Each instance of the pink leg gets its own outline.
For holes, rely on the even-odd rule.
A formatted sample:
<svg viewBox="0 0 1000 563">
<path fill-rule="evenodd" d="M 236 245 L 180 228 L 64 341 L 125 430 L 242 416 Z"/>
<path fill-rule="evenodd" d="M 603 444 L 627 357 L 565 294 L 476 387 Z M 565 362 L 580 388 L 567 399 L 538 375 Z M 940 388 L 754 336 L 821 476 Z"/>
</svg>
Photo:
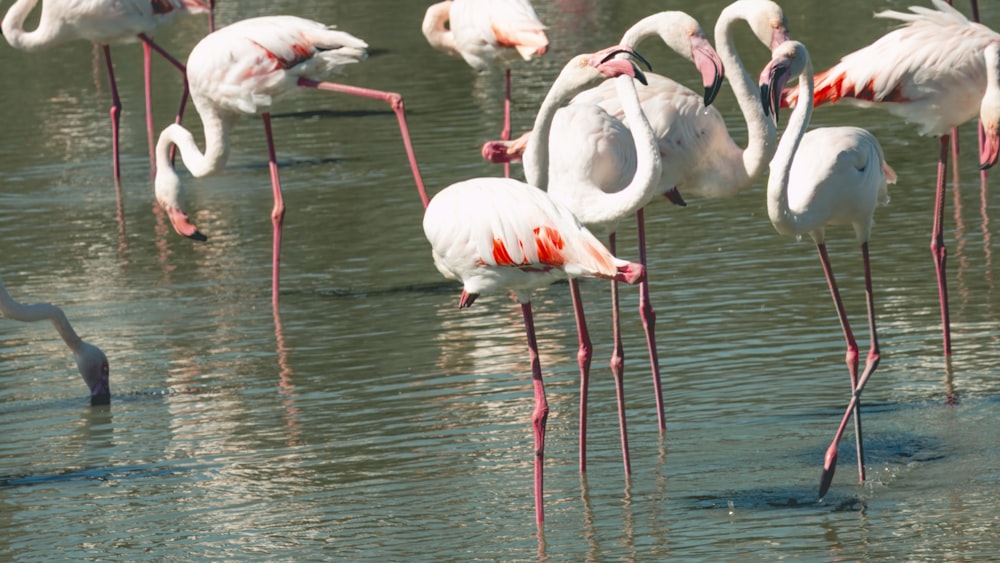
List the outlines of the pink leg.
<svg viewBox="0 0 1000 563">
<path fill-rule="evenodd" d="M 507 67 L 505 75 L 505 88 L 504 111 L 504 125 L 500 135 L 501 139 L 505 141 L 510 140 L 511 130 L 511 70 Z M 504 177 L 510 178 L 510 162 L 504 162 Z"/>
<path fill-rule="evenodd" d="M 589 374 L 593 351 L 593 347 L 586 322 L 578 280 L 572 278 L 569 283 L 578 333 L 578 352 L 577 356 L 580 373 L 579 439 L 579 469 L 581 473 L 586 473 L 587 408 L 589 388 Z"/>
<path fill-rule="evenodd" d="M 944 243 L 943 228 L 945 197 L 946 185 L 945 180 L 948 158 L 949 136 L 945 135 L 940 138 L 940 153 L 938 167 L 935 202 L 935 211 L 930 248 L 935 262 L 942 322 L 942 328 L 945 356 L 952 355 L 950 328 L 950 319 L 947 288 L 946 267 L 947 250 Z"/>
<path fill-rule="evenodd" d="M 665 431 L 665 413 L 662 390 L 661 375 L 655 336 L 655 327 L 656 315 L 651 304 L 650 295 L 644 224 L 644 212 L 641 208 L 636 214 L 640 263 L 645 267 L 646 275 L 639 284 L 640 298 L 639 312 L 643 323 L 648 348 L 654 388 L 659 428 L 661 432 Z"/>
<path fill-rule="evenodd" d="M 269 113 L 262 113 L 268 145 L 269 159 L 269 165 L 274 201 L 274 205 L 271 215 L 273 227 L 272 294 L 272 307 L 276 309 L 278 305 L 280 254 L 282 229 L 285 210 L 279 177 Z"/>
<path fill-rule="evenodd" d="M 122 107 L 117 87 L 111 57 L 109 45 L 102 46 L 106 62 L 109 78 L 109 83 L 112 95 L 113 103 L 109 113 L 111 118 L 112 124 L 113 164 L 114 172 L 114 178 L 116 182 L 120 182 L 119 141 L 119 130 L 120 116 Z"/>
<path fill-rule="evenodd" d="M 402 96 L 397 93 L 388 92 L 327 82 L 318 82 L 301 77 L 298 81 L 298 85 L 302 87 L 310 87 L 330 91 L 344 93 L 357 96 L 381 100 L 389 103 L 396 115 L 411 169 L 422 201 L 425 207 L 429 204 L 429 199 L 419 170 L 409 133 L 405 113 L 405 109 Z"/>
<path fill-rule="evenodd" d="M 848 420 L 853 412 L 856 418 L 862 391 L 867 382 L 878 366 L 880 357 L 875 318 L 868 244 L 866 241 L 862 246 L 865 275 L 866 291 L 866 298 L 871 346 L 864 370 L 852 394 L 851 400 L 839 426 L 834 438 L 825 455 L 824 468 L 821 477 L 819 496 L 824 497 L 830 486 L 836 466 L 837 454 L 837 449 Z"/>
<path fill-rule="evenodd" d="M 151 49 L 149 43 L 143 41 L 142 45 L 143 51 L 143 63 L 144 79 L 145 101 L 147 136 L 151 169 L 155 175 L 155 145 L 151 85 Z"/>
<path fill-rule="evenodd" d="M 208 21 L 209 25 L 209 33 L 215 32 L 214 8 L 215 4 L 215 0 L 208 0 L 207 4 L 209 9 Z"/>
<path fill-rule="evenodd" d="M 612 279 L 611 284 L 614 347 L 610 362 L 610 366 L 615 383 L 618 407 L 624 469 L 626 475 L 631 475 L 630 459 L 627 432 L 626 413 L 624 393 L 624 353 L 620 327 L 618 282 Z M 615 232 L 609 236 L 609 249 L 614 255 L 616 252 Z"/>
<path fill-rule="evenodd" d="M 825 243 L 818 243 L 817 248 L 832 298 L 835 303 L 847 346 L 846 361 L 849 371 L 852 394 L 857 388 L 858 377 L 857 373 L 859 357 L 857 344 L 850 326 L 833 272 Z M 864 481 L 865 477 L 863 458 L 863 451 L 860 412 L 860 402 L 855 402 L 854 412 L 856 443 L 858 458 L 859 481 Z"/>
<path fill-rule="evenodd" d="M 146 68 L 146 82 L 147 126 L 150 142 L 150 152 L 153 163 L 153 170 L 155 175 L 155 157 L 154 153 L 155 147 L 153 137 L 153 126 L 152 122 L 150 78 L 148 69 L 149 59 L 148 50 L 154 50 L 181 72 L 184 79 L 184 87 L 178 111 L 174 122 L 180 124 L 189 96 L 189 88 L 186 75 L 186 67 L 179 61 L 159 46 L 145 33 L 137 35 L 143 43 Z M 170 158 L 173 162 L 176 152 L 176 145 L 172 145 L 170 149 Z"/>
<path fill-rule="evenodd" d="M 530 302 L 521 304 L 523 314 L 532 369 L 532 374 L 535 404 L 532 416 L 532 423 L 534 434 L 535 459 L 534 464 L 534 489 L 536 520 L 538 527 L 542 527 L 544 523 L 543 498 L 543 479 L 544 447 L 547 418 L 549 411 L 541 371 L 531 306 Z"/>
</svg>

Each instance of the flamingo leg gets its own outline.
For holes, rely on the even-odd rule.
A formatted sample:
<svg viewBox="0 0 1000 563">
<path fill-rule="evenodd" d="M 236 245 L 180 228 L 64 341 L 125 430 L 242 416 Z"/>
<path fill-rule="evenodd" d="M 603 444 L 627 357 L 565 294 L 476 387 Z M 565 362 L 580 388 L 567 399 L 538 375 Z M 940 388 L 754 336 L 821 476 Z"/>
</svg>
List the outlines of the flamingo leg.
<svg viewBox="0 0 1000 563">
<path fill-rule="evenodd" d="M 299 78 L 298 83 L 299 87 L 310 87 L 335 92 L 385 101 L 391 106 L 397 117 L 401 134 L 413 176 L 425 208 L 430 203 L 418 166 L 412 144 L 407 124 L 403 99 L 400 94 L 396 93 L 345 85 L 329 82 L 319 82 L 304 78 Z"/>
<path fill-rule="evenodd" d="M 285 209 L 280 182 L 271 126 L 270 113 L 262 113 L 267 140 L 269 157 L 269 165 L 274 201 L 271 217 L 273 226 L 272 278 L 272 307 L 277 310 L 279 291 L 279 277 L 281 238 Z"/>
<path fill-rule="evenodd" d="M 119 141 L 119 136 L 120 116 L 122 108 L 115 78 L 109 45 L 102 45 L 103 51 L 108 73 L 110 87 L 112 95 L 112 106 L 109 111 L 112 124 L 112 138 L 113 158 L 114 178 L 116 182 L 120 182 Z"/>
<path fill-rule="evenodd" d="M 644 212 L 641 208 L 636 214 L 638 237 L 639 259 L 647 274 L 639 284 L 640 300 L 639 310 L 645 332 L 649 354 L 656 404 L 659 428 L 661 432 L 665 431 L 665 413 L 662 389 L 661 375 L 655 336 L 655 329 L 656 315 L 651 303 L 650 297 L 649 280 L 645 238 L 644 217 Z"/>
<path fill-rule="evenodd" d="M 938 165 L 935 202 L 935 210 L 930 247 L 935 263 L 939 294 L 939 300 L 941 313 L 944 350 L 946 357 L 952 354 L 950 327 L 950 319 L 947 288 L 946 267 L 947 250 L 944 243 L 943 230 L 944 212 L 946 184 L 945 179 L 948 159 L 949 135 L 943 135 L 940 139 L 940 152 Z"/>
<path fill-rule="evenodd" d="M 534 490 L 536 521 L 540 529 L 544 523 L 543 498 L 543 479 L 544 449 L 546 426 L 549 410 L 542 377 L 532 312 L 531 303 L 521 303 L 524 320 L 531 364 L 535 406 L 532 415 L 532 422 L 534 437 L 535 458 L 534 463 Z"/>
<path fill-rule="evenodd" d="M 578 334 L 578 341 L 579 345 L 577 357 L 580 373 L 579 439 L 579 469 L 581 473 L 586 473 L 587 408 L 589 389 L 589 375 L 593 352 L 593 348 L 586 322 L 578 280 L 571 278 L 569 282 Z"/>
<path fill-rule="evenodd" d="M 144 67 L 146 83 L 146 98 L 147 130 L 149 138 L 151 158 L 153 162 L 152 170 L 155 175 L 154 134 L 152 112 L 149 64 L 149 50 L 155 51 L 182 73 L 184 85 L 183 92 L 176 117 L 174 123 L 181 123 L 186 104 L 189 98 L 189 87 L 187 79 L 185 65 L 167 52 L 157 44 L 146 33 L 142 33 L 137 36 L 142 41 L 144 50 Z M 170 145 L 170 159 L 173 163 L 176 153 L 176 145 Z"/>
<path fill-rule="evenodd" d="M 837 310 L 847 347 L 846 360 L 850 376 L 852 393 L 858 388 L 858 377 L 857 373 L 859 357 L 857 344 L 849 323 L 830 262 L 825 243 L 817 243 L 817 248 L 829 289 Z M 860 401 L 854 401 L 854 413 L 856 445 L 858 456 L 858 463 L 859 481 L 864 481 L 865 477 L 860 412 Z"/>
<path fill-rule="evenodd" d="M 620 312 L 618 282 L 612 279 L 611 285 L 613 332 L 613 350 L 610 365 L 615 384 L 618 409 L 624 469 L 626 476 L 631 475 L 631 468 L 627 433 L 626 412 L 624 392 L 624 355 L 620 324 Z M 609 249 L 612 254 L 616 254 L 616 239 L 614 232 L 609 237 Z"/>
<path fill-rule="evenodd" d="M 155 175 L 155 146 L 152 101 L 151 68 L 151 48 L 148 42 L 142 42 L 143 56 L 144 87 L 145 99 L 145 104 L 147 135 L 151 170 Z"/>
<path fill-rule="evenodd" d="M 507 67 L 505 74 L 505 88 L 504 111 L 504 125 L 500 135 L 501 140 L 506 141 L 510 139 L 511 131 L 511 70 Z M 510 178 L 510 161 L 504 162 L 504 178 Z"/>
<path fill-rule="evenodd" d="M 209 29 L 209 33 L 215 32 L 215 21 L 214 14 L 215 0 L 208 0 L 207 3 L 209 11 L 208 17 Z"/>
<path fill-rule="evenodd" d="M 819 494 L 820 498 L 824 497 L 830 486 L 836 467 L 838 446 L 852 412 L 857 416 L 862 391 L 870 377 L 878 367 L 880 356 L 875 318 L 868 244 L 866 240 L 862 245 L 862 254 L 864 263 L 866 292 L 866 299 L 871 345 L 865 368 L 856 385 L 850 402 L 838 428 L 834 438 L 825 455 L 824 466 L 821 476 Z"/>
</svg>

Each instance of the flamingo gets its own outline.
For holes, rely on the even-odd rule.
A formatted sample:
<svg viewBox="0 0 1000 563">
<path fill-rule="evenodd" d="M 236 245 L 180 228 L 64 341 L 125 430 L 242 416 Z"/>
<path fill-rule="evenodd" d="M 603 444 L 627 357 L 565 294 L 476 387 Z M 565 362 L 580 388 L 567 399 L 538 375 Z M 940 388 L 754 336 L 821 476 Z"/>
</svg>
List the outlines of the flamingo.
<svg viewBox="0 0 1000 563">
<path fill-rule="evenodd" d="M 531 290 L 551 284 L 556 280 L 581 276 L 614 279 L 633 285 L 645 275 L 643 265 L 618 259 L 565 207 L 535 186 L 509 178 L 477 178 L 449 185 L 428 202 L 426 192 L 420 192 L 426 208 L 423 224 L 424 232 L 431 245 L 435 266 L 446 278 L 459 280 L 464 284 L 458 307 L 469 307 L 480 294 L 504 290 L 512 291 L 520 303 L 525 324 L 532 367 L 535 405 L 532 418 L 535 441 L 534 493 L 537 525 L 543 525 L 542 489 L 545 428 L 548 411 L 538 354 L 530 300 Z M 626 47 L 614 47 L 589 55 L 579 55 L 570 60 L 552 85 L 535 120 L 537 138 L 547 138 L 554 111 L 575 93 L 605 76 L 619 76 L 620 88 L 633 93 L 634 103 L 630 110 L 642 119 L 632 77 L 642 80 L 642 73 L 629 61 L 614 57 L 620 53 L 633 53 Z M 637 189 L 608 195 L 620 205 L 635 205 L 643 195 Z M 547 144 L 537 143 L 530 149 L 541 161 L 547 158 Z M 644 158 L 656 161 L 652 148 Z"/>
<path fill-rule="evenodd" d="M 33 31 L 25 31 L 24 22 L 40 0 L 17 0 L 8 11 L 2 21 L 3 36 L 12 47 L 25 51 L 35 51 L 82 39 L 100 45 L 104 55 L 113 102 L 111 107 L 113 164 L 115 182 L 120 182 L 119 143 L 119 123 L 122 108 L 111 59 L 110 44 L 139 39 L 143 43 L 147 131 L 151 163 L 153 159 L 153 134 L 150 71 L 150 49 L 154 50 L 183 73 L 185 66 L 155 43 L 150 36 L 154 29 L 170 22 L 180 15 L 210 13 L 211 22 L 211 9 L 198 0 L 144 0 L 129 2 L 113 0 L 44 0 L 38 25 Z M 186 85 L 176 120 L 180 121 L 187 98 Z"/>
<path fill-rule="evenodd" d="M 930 247 L 935 263 L 941 312 L 944 355 L 952 354 L 946 272 L 946 251 L 943 234 L 945 182 L 948 154 L 949 134 L 953 128 L 978 116 L 983 130 L 979 161 L 983 170 L 996 164 L 1000 147 L 1000 34 L 979 23 L 971 22 L 957 10 L 942 0 L 932 0 L 935 8 L 911 7 L 911 13 L 884 11 L 874 15 L 904 22 L 902 26 L 887 33 L 871 44 L 845 56 L 833 67 L 817 74 L 813 103 L 817 105 L 842 101 L 864 107 L 879 106 L 909 122 L 917 124 L 921 135 L 933 135 L 939 138 L 940 154 L 938 159 L 934 220 Z M 795 90 L 785 92 L 784 101 L 793 106 L 801 95 Z"/>
<path fill-rule="evenodd" d="M 201 152 L 189 131 L 179 124 L 171 124 L 160 133 L 156 148 L 156 172 L 154 184 L 156 199 L 168 215 L 176 232 L 202 242 L 207 239 L 191 222 L 181 206 L 182 185 L 170 158 L 170 147 L 176 144 L 186 168 L 197 178 L 220 171 L 226 164 L 229 154 L 229 132 L 240 115 L 261 114 L 267 139 L 274 206 L 271 214 L 273 227 L 272 306 L 278 305 L 280 249 L 284 207 L 271 129 L 270 112 L 272 99 L 299 87 L 314 88 L 386 101 L 396 114 L 410 165 L 419 190 L 424 189 L 410 139 L 402 96 L 395 93 L 318 81 L 345 66 L 366 58 L 367 43 L 358 38 L 315 21 L 293 16 L 271 16 L 242 20 L 209 34 L 196 45 L 188 59 L 187 75 L 193 101 L 202 121 L 206 146 L 205 152 Z"/>
<path fill-rule="evenodd" d="M 797 104 L 790 118 L 770 166 L 767 188 L 767 207 L 770 220 L 779 234 L 799 236 L 809 234 L 815 243 L 828 285 L 837 310 L 847 346 L 846 356 L 852 384 L 852 399 L 833 440 L 826 453 L 821 478 L 819 496 L 824 497 L 831 484 L 837 460 L 837 447 L 852 413 L 858 421 L 861 391 L 880 363 L 880 353 L 876 327 L 869 252 L 869 243 L 875 207 L 888 203 L 887 183 L 895 183 L 895 172 L 886 164 L 881 146 L 871 133 L 858 127 L 825 127 L 806 132 L 812 113 L 812 104 Z M 851 224 L 860 243 L 864 270 L 870 346 L 863 372 L 858 376 L 858 350 L 836 282 L 825 243 L 825 230 L 828 225 Z M 761 74 L 763 97 L 769 99 L 770 107 L 776 114 L 782 87 L 791 76 L 798 76 L 799 97 L 810 100 L 814 93 L 813 70 L 808 51 L 800 42 L 788 41 L 777 47 L 771 61 Z M 860 424 L 856 422 L 859 480 L 865 479 Z"/>
<path fill-rule="evenodd" d="M 422 31 L 429 44 L 436 49 L 450 55 L 462 57 L 472 68 L 482 72 L 492 64 L 506 64 L 505 75 L 504 124 L 500 135 L 503 140 L 510 139 L 511 72 L 509 64 L 519 57 L 527 61 L 536 56 L 544 55 L 548 49 L 549 42 L 545 32 L 546 27 L 539 19 L 529 0 L 447 0 L 432 5 L 427 9 L 422 25 Z M 509 164 L 505 164 L 505 176 L 509 176 Z"/>
<path fill-rule="evenodd" d="M 644 113 L 650 118 L 662 160 L 661 192 L 676 203 L 683 203 L 679 193 L 713 198 L 734 196 L 752 184 L 766 166 L 776 147 L 776 129 L 773 122 L 765 115 L 756 85 L 744 68 L 733 46 L 732 34 L 736 21 L 745 20 L 760 40 L 769 49 L 788 39 L 787 23 L 781 7 L 769 0 L 741 0 L 724 9 L 715 30 L 720 53 L 716 54 L 702 32 L 698 22 L 683 12 L 669 11 L 651 15 L 637 22 L 623 35 L 622 44 L 633 46 L 656 34 L 677 53 L 694 62 L 701 73 L 705 90 L 703 97 L 668 78 L 649 73 L 649 85 L 640 91 Z M 586 195 L 592 191 L 614 191 L 629 183 L 635 170 L 632 137 L 620 120 L 624 117 L 622 106 L 610 80 L 576 96 L 571 104 L 557 113 L 550 138 L 552 189 L 562 190 L 564 201 L 590 229 L 614 233 L 613 224 L 599 225 L 587 220 L 591 213 L 605 211 L 599 206 L 588 209 L 593 203 Z M 730 73 L 730 81 L 750 133 L 746 149 L 739 148 L 730 136 L 720 112 L 709 105 L 718 91 L 724 66 Z M 640 285 L 640 314 L 646 334 L 656 397 L 659 428 L 666 429 L 657 352 L 654 333 L 655 316 L 649 296 L 648 276 Z M 496 161 L 519 157 L 529 137 L 525 136 L 512 143 L 487 143 L 482 152 L 488 159 Z M 584 362 L 589 364 L 590 344 L 581 341 L 581 417 L 585 416 Z M 641 208 L 637 213 L 640 262 L 646 265 L 644 218 Z M 620 342 L 617 338 L 611 367 L 619 380 L 622 361 Z M 581 420 L 581 470 L 585 469 L 585 421 Z M 623 431 L 623 448 L 628 469 L 626 438 Z M 526 175 L 533 163 L 525 156 Z M 577 282 L 571 280 L 571 291 L 578 292 Z M 613 290 L 613 311 L 618 309 Z"/>
<path fill-rule="evenodd" d="M 77 335 L 62 309 L 49 303 L 23 304 L 12 298 L 0 279 L 0 315 L 8 319 L 26 322 L 49 320 L 71 351 L 81 375 L 91 392 L 91 405 L 110 405 L 109 364 L 105 355 L 97 346 L 87 343 Z"/>
</svg>

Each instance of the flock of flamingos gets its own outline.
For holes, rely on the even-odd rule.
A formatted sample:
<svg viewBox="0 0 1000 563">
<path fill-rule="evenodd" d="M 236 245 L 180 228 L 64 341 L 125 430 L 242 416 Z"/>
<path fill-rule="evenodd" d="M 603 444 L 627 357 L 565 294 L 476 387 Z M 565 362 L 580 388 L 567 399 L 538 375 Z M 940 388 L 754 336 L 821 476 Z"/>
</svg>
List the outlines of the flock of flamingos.
<svg viewBox="0 0 1000 563">
<path fill-rule="evenodd" d="M 29 51 L 83 39 L 102 46 L 111 83 L 114 175 L 118 179 L 118 116 L 121 111 L 108 44 L 139 37 L 147 60 L 147 124 L 156 198 L 179 235 L 205 240 L 183 209 L 183 187 L 174 165 L 175 151 L 194 178 L 223 171 L 228 157 L 230 128 L 241 115 L 261 115 L 267 136 L 274 202 L 272 304 L 277 307 L 283 205 L 269 114 L 273 99 L 297 87 L 314 88 L 383 100 L 395 111 L 415 181 L 426 208 L 423 224 L 437 270 L 464 285 L 458 307 L 469 307 L 480 293 L 511 291 L 522 307 L 533 371 L 536 521 L 543 524 L 542 477 L 547 407 L 529 299 L 532 290 L 568 277 L 578 326 L 581 381 L 580 468 L 585 471 L 586 391 L 592 350 L 576 277 L 611 279 L 615 348 L 612 366 L 617 384 L 625 471 L 630 471 L 621 388 L 622 367 L 617 282 L 640 284 L 640 314 L 646 332 L 661 429 L 665 426 L 643 233 L 643 207 L 661 195 L 681 205 L 685 196 L 729 197 L 767 176 L 767 212 L 778 233 L 813 237 L 845 337 L 853 394 L 825 457 L 819 493 L 825 496 L 833 477 L 840 439 L 853 416 L 860 480 L 864 475 L 859 409 L 861 392 L 880 362 L 868 246 L 875 207 L 888 201 L 887 185 L 896 179 L 874 134 L 853 126 L 808 129 L 813 106 L 840 101 L 884 108 L 939 139 L 940 155 L 931 246 L 938 276 L 945 355 L 951 352 L 942 228 L 946 165 L 954 127 L 979 117 L 981 169 L 995 165 L 1000 151 L 1000 35 L 979 23 L 974 0 L 972 21 L 942 0 L 929 0 L 933 6 L 875 14 L 899 25 L 826 71 L 814 73 L 806 46 L 792 39 L 781 7 L 769 0 L 737 0 L 722 10 L 714 29 L 714 48 L 695 19 L 679 11 L 659 12 L 640 21 L 624 33 L 619 45 L 569 59 L 543 100 L 531 131 L 512 140 L 510 125 L 510 62 L 547 53 L 546 29 L 527 0 L 448 0 L 428 7 L 421 29 L 432 47 L 463 59 L 475 69 L 502 64 L 506 70 L 505 120 L 498 140 L 483 146 L 484 158 L 505 164 L 505 177 L 481 177 L 452 184 L 430 198 L 425 190 L 409 135 L 401 95 L 324 81 L 333 71 L 365 59 L 367 44 L 353 35 L 304 18 L 289 16 L 254 17 L 214 30 L 211 0 L 142 0 L 127 3 L 111 0 L 43 0 L 36 29 L 24 30 L 25 21 L 41 0 L 17 0 L 2 19 L 3 38 L 14 48 Z M 836 223 L 853 226 L 864 262 L 870 347 L 863 368 L 825 247 L 825 227 Z M 50 320 L 70 348 L 96 405 L 110 402 L 109 367 L 104 352 L 80 339 L 60 308 L 47 304 L 24 305 L 12 299 L 0 282 L 0 312 L 6 318 L 25 321 Z M 162 130 L 157 141 L 149 113 L 148 59 L 155 50 L 186 75 L 186 87 L 175 123 Z M 655 36 L 698 68 L 705 90 L 698 94 L 666 77 L 641 70 L 646 61 L 634 50 L 642 41 Z M 193 48 L 185 65 L 151 41 L 152 30 L 182 14 L 209 13 L 210 33 Z M 733 31 L 743 21 L 773 56 L 756 80 L 744 67 L 733 45 Z M 734 143 L 720 114 L 711 104 L 726 78 L 736 97 L 749 133 L 745 148 Z M 615 256 L 615 233 L 619 221 L 635 216 L 639 232 L 639 261 L 630 263 Z M 204 151 L 180 121 L 189 94 L 203 124 Z M 509 178 L 509 165 L 521 161 L 526 182 Z M 779 141 L 778 113 L 793 106 Z"/>
</svg>

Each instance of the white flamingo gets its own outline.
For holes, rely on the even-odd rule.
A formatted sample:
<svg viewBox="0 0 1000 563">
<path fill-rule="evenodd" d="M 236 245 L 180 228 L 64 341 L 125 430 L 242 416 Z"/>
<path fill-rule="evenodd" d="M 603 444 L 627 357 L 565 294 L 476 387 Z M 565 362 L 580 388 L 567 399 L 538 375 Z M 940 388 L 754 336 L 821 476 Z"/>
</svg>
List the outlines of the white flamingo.
<svg viewBox="0 0 1000 563">
<path fill-rule="evenodd" d="M 389 103 L 396 114 L 413 175 L 420 191 L 423 186 L 410 140 L 402 98 L 399 94 L 318 81 L 348 65 L 366 58 L 366 43 L 350 34 L 335 30 L 319 22 L 293 16 L 270 16 L 243 20 L 208 35 L 195 46 L 188 59 L 187 74 L 193 100 L 203 123 L 206 148 L 202 153 L 190 132 L 179 124 L 170 125 L 161 132 L 156 148 L 156 172 L 154 183 L 156 199 L 167 213 L 175 230 L 180 234 L 198 240 L 207 239 L 191 222 L 181 205 L 182 185 L 170 158 L 170 146 L 177 145 L 186 168 L 197 178 L 220 171 L 226 164 L 229 154 L 229 132 L 240 115 L 260 114 L 263 120 L 268 144 L 274 206 L 271 214 L 273 226 L 272 305 L 278 306 L 280 248 L 284 207 L 271 130 L 270 111 L 273 99 L 298 87 L 309 87 L 381 100 Z"/>
<path fill-rule="evenodd" d="M 84 341 L 77 335 L 63 311 L 50 303 L 22 304 L 11 297 L 2 281 L 0 281 L 0 315 L 7 319 L 28 322 L 49 320 L 72 353 L 82 378 L 91 391 L 91 405 L 105 405 L 110 404 L 109 364 L 105 354 L 97 347 Z"/>
<path fill-rule="evenodd" d="M 864 386 L 879 364 L 880 356 L 875 319 L 869 252 L 869 241 L 875 207 L 888 202 L 887 183 L 895 183 L 895 174 L 885 162 L 882 149 L 876 138 L 866 130 L 855 127 L 825 127 L 806 132 L 812 112 L 812 104 L 799 104 L 792 113 L 771 164 L 767 188 L 768 215 L 778 233 L 796 236 L 807 234 L 814 240 L 847 343 L 847 362 L 851 378 L 852 396 L 849 407 L 826 454 L 820 487 L 820 497 L 824 496 L 832 480 L 837 458 L 837 447 L 852 412 L 855 416 L 858 454 L 859 480 L 864 480 L 863 452 L 859 416 L 860 396 Z M 825 244 L 825 230 L 828 225 L 851 225 L 861 246 L 864 268 L 870 347 L 863 372 L 858 376 L 858 350 L 834 276 Z M 813 97 L 813 71 L 808 52 L 801 43 L 789 41 L 776 48 L 771 62 L 761 75 L 767 82 L 762 88 L 771 102 L 771 107 L 776 113 L 782 85 L 791 77 L 798 77 L 799 96 L 807 100 Z"/>
<path fill-rule="evenodd" d="M 504 124 L 500 135 L 503 140 L 510 139 L 511 76 L 510 63 L 520 58 L 527 61 L 536 56 L 544 55 L 548 49 L 549 42 L 545 31 L 546 27 L 539 19 L 529 0 L 447 0 L 432 5 L 427 9 L 422 25 L 422 31 L 429 44 L 436 49 L 450 55 L 462 57 L 474 70 L 481 71 L 494 64 L 503 65 L 505 70 Z M 509 165 L 505 165 L 505 175 L 509 176 Z"/>
<path fill-rule="evenodd" d="M 109 44 L 139 40 L 143 42 L 145 79 L 146 117 L 151 162 L 153 159 L 153 129 L 151 108 L 150 49 L 155 50 L 183 73 L 184 66 L 151 40 L 150 35 L 155 29 L 172 21 L 179 15 L 209 13 L 211 18 L 211 9 L 197 0 L 140 0 L 129 2 L 114 0 L 44 0 L 37 27 L 29 32 L 24 29 L 25 20 L 41 0 L 16 0 L 2 20 L 3 36 L 12 47 L 25 51 L 35 51 L 78 40 L 85 40 L 101 46 L 105 59 L 113 101 L 111 111 L 114 179 L 120 181 L 119 144 L 119 126 L 121 105 L 111 58 Z M 176 120 L 180 121 L 188 94 L 186 86 Z"/>
<path fill-rule="evenodd" d="M 423 223 L 425 234 L 431 244 L 435 265 L 445 277 L 462 281 L 464 289 L 458 307 L 469 307 L 479 294 L 506 290 L 514 293 L 520 303 L 524 317 L 532 366 L 535 406 L 532 418 L 535 440 L 535 496 L 536 520 L 539 526 L 544 522 L 542 484 L 545 429 L 548 411 L 538 356 L 530 303 L 530 291 L 561 279 L 580 276 L 599 277 L 635 283 L 645 274 L 641 265 L 617 259 L 564 207 L 533 185 L 506 178 L 477 178 L 453 184 L 437 194 L 428 204 Z M 563 69 L 546 96 L 535 122 L 535 133 L 544 140 L 556 109 L 581 89 L 607 76 L 619 76 L 623 92 L 634 91 L 632 76 L 642 76 L 630 61 L 614 58 L 618 53 L 632 50 L 616 47 L 593 54 L 574 57 Z M 607 195 L 609 203 L 631 207 L 643 199 L 643 194 L 636 189 Z M 537 143 L 529 148 L 541 162 L 547 158 L 547 143 Z M 637 97 L 630 111 L 642 118 Z M 655 152 L 650 150 L 645 159 L 655 161 Z M 649 174 L 646 181 L 652 184 L 654 175 Z M 420 195 L 426 203 L 426 193 Z"/>
<path fill-rule="evenodd" d="M 1000 34 L 981 24 L 969 21 L 963 14 L 942 0 L 932 0 L 935 8 L 911 7 L 911 13 L 884 10 L 875 16 L 901 21 L 903 25 L 887 33 L 871 44 L 846 55 L 833 67 L 817 74 L 813 103 L 819 105 L 841 101 L 865 107 L 882 107 L 898 117 L 918 125 L 920 134 L 938 136 L 940 147 L 931 248 L 935 263 L 941 312 L 944 354 L 952 353 L 946 271 L 946 250 L 943 233 L 945 184 L 949 139 L 952 129 L 978 116 L 983 133 L 979 161 L 982 169 L 995 165 L 1000 152 Z M 800 96 L 795 89 L 785 92 L 784 101 L 793 106 Z"/>
</svg>

